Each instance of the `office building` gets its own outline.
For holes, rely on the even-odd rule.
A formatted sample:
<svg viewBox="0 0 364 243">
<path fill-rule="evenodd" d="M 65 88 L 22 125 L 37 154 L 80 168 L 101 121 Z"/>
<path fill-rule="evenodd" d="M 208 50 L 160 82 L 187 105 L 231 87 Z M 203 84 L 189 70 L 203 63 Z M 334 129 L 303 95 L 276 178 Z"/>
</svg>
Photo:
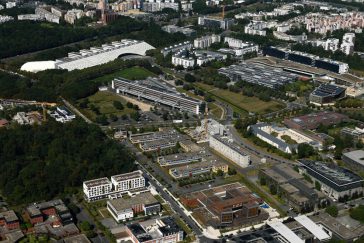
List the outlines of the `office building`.
<svg viewBox="0 0 364 243">
<path fill-rule="evenodd" d="M 204 103 L 200 101 L 186 96 L 167 86 L 160 82 L 156 79 L 151 78 L 144 80 L 133 81 L 121 78 L 117 78 L 112 81 L 112 88 L 116 90 L 116 93 L 132 95 L 142 99 L 148 100 L 157 104 L 165 105 L 173 108 L 192 113 L 197 114 L 204 111 Z"/>
<path fill-rule="evenodd" d="M 141 170 L 137 170 L 129 173 L 127 173 L 111 176 L 111 184 L 112 182 L 114 192 L 126 192 L 140 189 L 144 189 L 146 185 L 145 180 L 145 179 Z"/>
<path fill-rule="evenodd" d="M 355 33 L 345 33 L 343 37 L 341 47 L 340 45 L 340 50 L 347 55 L 349 55 L 353 54 L 354 50 L 355 40 Z"/>
<path fill-rule="evenodd" d="M 276 89 L 282 86 L 292 82 L 296 80 L 297 76 L 294 74 L 284 71 L 280 68 L 277 68 L 257 63 L 239 63 L 239 64 L 221 68 L 219 69 L 219 73 L 226 76 L 233 82 L 244 80 L 246 82 L 264 86 L 269 88 Z"/>
<path fill-rule="evenodd" d="M 241 167 L 245 168 L 245 167 L 249 166 L 250 162 L 250 156 L 245 153 L 239 145 L 235 143 L 230 139 L 229 138 L 218 135 L 211 135 L 213 136 L 209 136 L 209 146 L 223 156 L 232 161 Z"/>
<path fill-rule="evenodd" d="M 161 205 L 154 197 L 150 192 L 144 192 L 146 193 L 141 193 L 131 197 L 125 198 L 112 199 L 107 202 L 107 208 L 110 213 L 117 222 L 122 221 L 128 220 L 141 213 L 143 213 L 145 216 L 159 213 L 161 210 Z"/>
<path fill-rule="evenodd" d="M 51 7 L 47 6 L 40 6 L 42 7 L 37 7 L 35 10 L 35 14 L 40 16 L 46 20 L 46 21 L 59 24 L 60 22 L 61 17 L 58 15 L 51 12 Z"/>
<path fill-rule="evenodd" d="M 288 118 L 284 120 L 284 123 L 287 127 L 296 129 L 305 130 L 305 129 L 312 130 L 316 129 L 320 124 L 327 126 L 337 124 L 343 121 L 347 121 L 349 119 L 346 115 L 339 113 L 327 111 L 317 113 L 313 113 L 289 119 Z"/>
<path fill-rule="evenodd" d="M 201 66 L 207 63 L 214 61 L 222 61 L 226 59 L 227 57 L 227 55 L 216 52 L 204 50 L 197 50 L 193 52 L 196 58 L 196 65 Z"/>
<path fill-rule="evenodd" d="M 364 170 L 364 150 L 356 150 L 344 153 L 343 152 L 342 158 L 343 162 L 347 165 L 356 170 Z"/>
<path fill-rule="evenodd" d="M 66 69 L 70 71 L 77 69 L 82 69 L 103 64 L 114 60 L 121 55 L 126 54 L 132 54 L 144 56 L 146 51 L 154 49 L 154 47 L 143 41 L 124 39 L 120 41 L 115 41 L 109 44 L 104 44 L 100 47 L 92 47 L 89 49 L 84 49 L 77 52 L 72 52 L 68 53 L 68 57 L 62 58 L 55 61 L 56 68 L 61 69 Z"/>
<path fill-rule="evenodd" d="M 330 59 L 325 58 L 321 58 L 318 56 L 296 51 L 292 51 L 280 48 L 272 47 L 263 48 L 263 54 L 268 56 L 272 56 L 277 58 L 284 59 L 303 64 L 331 71 L 337 73 L 342 74 L 348 72 L 349 68 L 348 64 Z"/>
<path fill-rule="evenodd" d="M 170 139 L 163 139 L 152 141 L 141 143 L 139 145 L 140 149 L 144 152 L 151 152 L 158 151 L 166 149 L 175 148 L 180 140 L 183 139 L 182 136 L 178 135 L 177 136 Z"/>
<path fill-rule="evenodd" d="M 196 31 L 190 28 L 186 27 L 181 27 L 174 25 L 165 25 L 167 26 L 163 26 L 162 29 L 163 30 L 169 33 L 181 33 L 187 36 L 194 36 L 196 35 Z"/>
<path fill-rule="evenodd" d="M 130 133 L 129 136 L 130 141 L 134 144 L 147 142 L 154 141 L 162 139 L 171 139 L 178 135 L 179 134 L 175 129 L 171 128 L 172 129 L 159 130 L 161 131 L 154 132 L 140 133 L 134 134 Z"/>
<path fill-rule="evenodd" d="M 364 142 L 364 130 L 362 125 L 361 127 L 357 127 L 353 128 L 345 127 L 341 129 L 341 136 L 346 137 L 344 136 L 349 137 L 355 141 L 355 142 L 359 142 L 360 141 Z"/>
<path fill-rule="evenodd" d="M 104 198 L 105 198 L 111 193 L 112 189 L 112 184 L 110 180 L 108 178 L 104 177 L 104 178 L 95 179 L 83 182 L 83 189 L 84 195 L 87 201 L 91 201 L 98 200 Z"/>
<path fill-rule="evenodd" d="M 287 201 L 289 205 L 299 212 L 309 212 L 326 200 L 324 194 L 320 192 L 316 192 L 314 185 L 306 181 L 303 176 L 297 172 L 292 168 L 288 165 L 284 164 L 279 164 L 268 168 L 264 168 L 259 170 L 258 176 L 261 184 L 268 186 L 273 193 L 278 195 L 282 198 Z"/>
<path fill-rule="evenodd" d="M 215 43 L 219 43 L 221 41 L 221 37 L 222 36 L 213 34 L 214 35 L 210 35 L 199 37 L 201 38 L 196 38 L 194 41 L 194 47 L 197 48 L 202 48 L 200 49 L 208 48 L 211 44 Z"/>
<path fill-rule="evenodd" d="M 263 203 L 263 200 L 253 193 L 246 187 L 238 183 L 235 183 L 211 188 L 186 194 L 180 197 L 181 202 L 186 206 L 193 209 L 195 211 L 201 212 L 194 217 L 205 226 L 220 227 L 232 226 L 239 227 L 237 226 L 256 224 L 268 218 L 268 214 L 258 206 Z"/>
<path fill-rule="evenodd" d="M 361 177 L 349 170 L 335 165 L 330 165 L 326 163 L 318 161 L 302 160 L 299 161 L 302 171 L 313 179 L 321 184 L 321 191 L 332 199 L 340 201 L 346 198 L 350 198 L 355 195 L 358 197 L 363 194 L 363 185 L 364 181 Z"/>
<path fill-rule="evenodd" d="M 309 97 L 310 103 L 321 106 L 322 105 L 333 105 L 336 101 L 340 99 L 345 98 L 346 94 L 346 88 L 339 86 L 331 84 L 322 84 L 314 90 L 310 95 Z"/>
<path fill-rule="evenodd" d="M 130 237 L 133 243 L 150 243 L 161 242 L 176 243 L 184 240 L 184 232 L 177 224 L 172 217 L 165 217 L 163 218 L 153 219 L 136 223 L 130 224 L 127 225 L 127 232 Z"/>
<path fill-rule="evenodd" d="M 224 18 L 226 19 L 217 18 L 209 16 L 203 16 L 198 18 L 198 25 L 202 25 L 208 28 L 219 28 L 224 30 L 228 30 L 234 23 L 234 19 Z"/>
<path fill-rule="evenodd" d="M 229 168 L 227 164 L 218 160 L 214 158 L 210 158 L 201 162 L 194 163 L 186 165 L 179 166 L 169 169 L 169 174 L 175 179 L 181 179 L 196 176 L 203 174 L 209 174 L 212 172 L 216 173 L 219 171 L 223 171 L 221 172 L 227 173 Z"/>
<path fill-rule="evenodd" d="M 210 156 L 212 155 L 204 150 L 200 150 L 202 151 L 194 152 L 190 152 L 174 154 L 167 155 L 163 156 L 158 156 L 157 161 L 160 165 L 161 166 L 170 166 L 186 164 L 193 162 L 196 162 L 201 161 L 205 158 Z"/>
</svg>

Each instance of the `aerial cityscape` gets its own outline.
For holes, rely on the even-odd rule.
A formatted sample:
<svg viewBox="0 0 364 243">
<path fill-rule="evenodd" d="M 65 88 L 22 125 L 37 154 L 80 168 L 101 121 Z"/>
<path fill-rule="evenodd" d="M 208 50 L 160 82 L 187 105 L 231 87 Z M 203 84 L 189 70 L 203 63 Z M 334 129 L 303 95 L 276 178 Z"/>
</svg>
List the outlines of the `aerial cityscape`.
<svg viewBox="0 0 364 243">
<path fill-rule="evenodd" d="M 178 243 L 320 243 L 364 242 L 364 0 L 0 0 L 0 243 Z"/>
</svg>

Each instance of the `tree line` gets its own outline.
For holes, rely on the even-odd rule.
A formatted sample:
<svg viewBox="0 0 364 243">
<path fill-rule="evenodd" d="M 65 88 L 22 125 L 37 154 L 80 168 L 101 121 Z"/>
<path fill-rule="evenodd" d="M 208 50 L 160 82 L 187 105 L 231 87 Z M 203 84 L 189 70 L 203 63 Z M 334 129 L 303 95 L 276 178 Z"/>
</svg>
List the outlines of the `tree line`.
<svg viewBox="0 0 364 243">
<path fill-rule="evenodd" d="M 40 200 L 47 200 L 65 193 L 72 193 L 79 190 L 84 180 L 92 179 L 132 171 L 134 167 L 134 157 L 124 146 L 111 140 L 95 125 L 90 125 L 81 120 L 77 119 L 64 125 L 51 120 L 40 126 L 17 126 L 7 129 L 0 129 L 0 138 L 2 145 L 0 149 L 0 188 L 3 196 L 11 203 L 27 203 Z"/>
</svg>

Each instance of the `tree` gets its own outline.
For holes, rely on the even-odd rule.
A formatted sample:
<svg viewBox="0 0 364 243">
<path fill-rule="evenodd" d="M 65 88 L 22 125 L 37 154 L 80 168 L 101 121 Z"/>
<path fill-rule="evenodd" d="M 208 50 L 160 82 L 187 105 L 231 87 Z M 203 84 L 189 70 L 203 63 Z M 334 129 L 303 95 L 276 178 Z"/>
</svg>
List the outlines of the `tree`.
<svg viewBox="0 0 364 243">
<path fill-rule="evenodd" d="M 321 184 L 317 181 L 315 181 L 315 189 L 319 191 L 321 191 Z"/>
<path fill-rule="evenodd" d="M 195 76 L 191 75 L 192 74 L 186 73 L 184 78 L 187 82 L 191 83 L 196 81 L 196 80 Z"/>
<path fill-rule="evenodd" d="M 236 169 L 232 168 L 229 167 L 228 170 L 228 175 L 233 175 L 237 174 L 237 173 Z"/>
<path fill-rule="evenodd" d="M 298 157 L 301 158 L 306 158 L 315 154 L 315 151 L 313 147 L 308 144 L 304 143 L 302 143 L 298 145 L 297 149 L 298 153 Z"/>
<path fill-rule="evenodd" d="M 272 195 L 276 195 L 277 193 L 277 187 L 276 186 L 272 184 L 270 187 L 270 192 Z"/>
<path fill-rule="evenodd" d="M 126 106 L 131 109 L 133 109 L 133 105 L 134 107 L 133 103 L 129 102 L 127 102 Z"/>
<path fill-rule="evenodd" d="M 216 175 L 220 177 L 224 175 L 224 173 L 220 168 L 218 171 L 217 169 Z"/>
<path fill-rule="evenodd" d="M 118 118 L 115 114 L 110 114 L 109 119 L 110 117 L 111 121 L 115 122 L 119 119 Z"/>
<path fill-rule="evenodd" d="M 332 216 L 333 217 L 337 217 L 338 215 L 338 209 L 335 205 L 331 205 L 331 206 L 326 207 L 325 212 Z"/>
<path fill-rule="evenodd" d="M 121 110 L 125 109 L 124 108 L 123 104 L 119 101 L 113 101 L 113 105 L 116 109 Z"/>
<path fill-rule="evenodd" d="M 92 225 L 87 221 L 84 221 L 80 223 L 80 227 L 81 231 L 88 231 L 93 229 Z"/>
</svg>

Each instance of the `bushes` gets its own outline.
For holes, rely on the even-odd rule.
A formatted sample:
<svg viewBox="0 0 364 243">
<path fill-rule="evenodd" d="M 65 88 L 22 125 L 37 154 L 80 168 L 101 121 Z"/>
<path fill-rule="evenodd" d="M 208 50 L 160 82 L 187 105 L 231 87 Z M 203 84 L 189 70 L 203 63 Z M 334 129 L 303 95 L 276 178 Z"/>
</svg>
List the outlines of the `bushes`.
<svg viewBox="0 0 364 243">
<path fill-rule="evenodd" d="M 326 207 L 325 212 L 332 216 L 333 217 L 337 217 L 338 215 L 338 209 L 335 205 L 331 205 L 331 206 Z"/>
</svg>

